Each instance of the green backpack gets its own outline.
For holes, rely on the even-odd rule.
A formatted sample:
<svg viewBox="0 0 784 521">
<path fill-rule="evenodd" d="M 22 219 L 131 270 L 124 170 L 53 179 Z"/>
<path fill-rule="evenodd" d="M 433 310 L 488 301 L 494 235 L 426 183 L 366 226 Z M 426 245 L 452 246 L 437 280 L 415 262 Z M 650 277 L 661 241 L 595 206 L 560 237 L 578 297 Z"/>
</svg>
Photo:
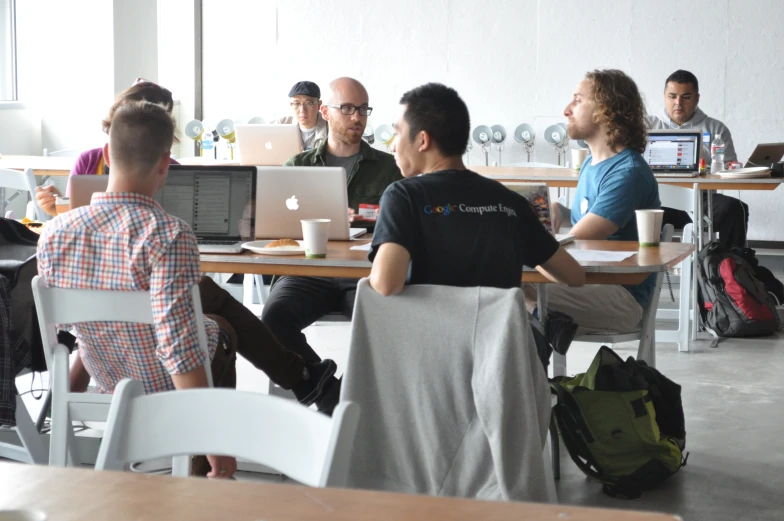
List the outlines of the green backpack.
<svg viewBox="0 0 784 521">
<path fill-rule="evenodd" d="M 587 372 L 573 377 L 560 377 L 551 381 L 551 391 L 559 397 L 553 412 L 563 441 L 572 459 L 585 474 L 603 483 L 604 492 L 614 497 L 638 498 L 643 490 L 651 489 L 676 472 L 687 463 L 681 450 L 685 447 L 685 426 L 680 387 L 643 361 L 636 361 L 631 357 L 625 362 L 610 348 L 602 345 Z"/>
</svg>

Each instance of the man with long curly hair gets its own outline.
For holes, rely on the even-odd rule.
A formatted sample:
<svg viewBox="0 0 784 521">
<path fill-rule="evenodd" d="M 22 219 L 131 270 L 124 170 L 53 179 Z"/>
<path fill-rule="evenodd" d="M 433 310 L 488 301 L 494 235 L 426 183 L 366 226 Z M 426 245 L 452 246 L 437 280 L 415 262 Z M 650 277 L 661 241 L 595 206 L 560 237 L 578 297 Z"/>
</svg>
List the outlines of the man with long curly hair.
<svg viewBox="0 0 784 521">
<path fill-rule="evenodd" d="M 635 210 L 660 208 L 658 185 L 650 168 L 642 156 L 647 142 L 646 112 L 642 98 L 634 81 L 620 70 L 595 70 L 587 74 L 577 87 L 563 114 L 567 117 L 567 133 L 571 139 L 582 139 L 589 145 L 591 152 L 582 167 L 570 215 L 573 227 L 571 233 L 578 239 L 634 241 L 638 240 Z M 641 322 L 643 310 L 652 300 L 655 278 L 651 276 L 638 285 L 588 285 L 578 289 L 554 284 L 548 291 L 549 309 L 569 314 L 583 331 L 631 331 Z M 556 230 L 569 215 L 569 210 L 558 204 L 554 217 Z M 526 288 L 529 307 L 535 305 L 535 290 Z"/>
</svg>

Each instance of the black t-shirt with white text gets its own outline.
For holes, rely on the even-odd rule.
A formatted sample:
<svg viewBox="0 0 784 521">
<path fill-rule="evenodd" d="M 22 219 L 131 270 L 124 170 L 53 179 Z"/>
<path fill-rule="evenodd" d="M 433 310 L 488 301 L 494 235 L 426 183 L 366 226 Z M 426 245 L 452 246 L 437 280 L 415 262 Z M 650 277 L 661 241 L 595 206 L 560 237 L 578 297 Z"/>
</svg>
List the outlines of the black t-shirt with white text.
<svg viewBox="0 0 784 521">
<path fill-rule="evenodd" d="M 558 242 L 543 226 L 526 199 L 497 182 L 467 170 L 447 170 L 405 179 L 390 185 L 383 194 L 369 256 L 371 262 L 382 244 L 391 242 L 404 246 L 411 256 L 409 284 L 434 284 L 466 287 L 477 286 L 507 288 L 520 287 L 523 266 L 533 267 L 548 261 L 559 247 Z"/>
</svg>

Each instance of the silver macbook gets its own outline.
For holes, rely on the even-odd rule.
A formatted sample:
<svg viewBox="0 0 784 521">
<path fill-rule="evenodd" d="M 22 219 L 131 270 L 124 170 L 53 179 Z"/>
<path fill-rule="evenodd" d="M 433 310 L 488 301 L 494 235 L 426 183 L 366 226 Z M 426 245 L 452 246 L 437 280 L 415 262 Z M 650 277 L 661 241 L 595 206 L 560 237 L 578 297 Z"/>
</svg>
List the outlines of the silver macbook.
<svg viewBox="0 0 784 521">
<path fill-rule="evenodd" d="M 745 165 L 745 167 L 770 167 L 772 164 L 780 162 L 784 156 L 784 143 L 765 143 L 757 145 Z"/>
<path fill-rule="evenodd" d="M 239 124 L 235 126 L 236 142 L 238 148 L 240 165 L 282 166 L 291 156 L 302 152 L 302 144 L 298 124 L 280 125 Z"/>
<path fill-rule="evenodd" d="M 70 195 L 70 200 L 69 204 L 71 210 L 84 206 L 90 206 L 92 195 L 97 192 L 105 192 L 107 188 L 109 179 L 109 175 L 74 175 L 69 178 L 68 183 L 68 192 Z"/>
<path fill-rule="evenodd" d="M 252 206 L 255 195 L 256 169 L 252 167 L 230 166 L 197 166 L 171 165 L 165 184 L 155 197 L 166 212 L 183 220 L 192 228 L 197 239 L 200 253 L 242 253 L 241 244 L 253 238 L 253 211 Z"/>
<path fill-rule="evenodd" d="M 649 130 L 648 135 L 648 142 L 643 155 L 656 177 L 696 177 L 699 173 L 699 162 L 702 139 L 702 131 L 698 129 L 665 129 L 661 130 Z"/>
<path fill-rule="evenodd" d="M 537 216 L 548 232 L 554 235 L 557 241 L 562 245 L 569 243 L 575 240 L 574 236 L 570 234 L 553 233 L 553 229 L 551 215 L 552 210 L 549 189 L 548 185 L 537 183 L 504 183 L 504 186 L 524 197 L 528 200 Z"/>
<path fill-rule="evenodd" d="M 255 230 L 256 239 L 302 238 L 301 219 L 330 219 L 329 240 L 347 240 L 366 232 L 366 228 L 350 228 L 348 218 L 348 201 L 345 169 L 341 167 L 258 167 Z"/>
</svg>

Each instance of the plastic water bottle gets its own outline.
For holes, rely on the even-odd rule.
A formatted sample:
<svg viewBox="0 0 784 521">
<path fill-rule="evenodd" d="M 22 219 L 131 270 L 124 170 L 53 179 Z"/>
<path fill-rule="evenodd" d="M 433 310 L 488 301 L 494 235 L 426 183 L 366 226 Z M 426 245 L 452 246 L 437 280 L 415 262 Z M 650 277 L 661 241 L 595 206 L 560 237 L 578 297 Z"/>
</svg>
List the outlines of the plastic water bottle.
<svg viewBox="0 0 784 521">
<path fill-rule="evenodd" d="M 724 160 L 725 144 L 721 138 L 719 133 L 717 132 L 711 144 L 711 156 L 712 160 L 711 165 L 711 173 L 714 174 L 724 169 Z"/>
</svg>

